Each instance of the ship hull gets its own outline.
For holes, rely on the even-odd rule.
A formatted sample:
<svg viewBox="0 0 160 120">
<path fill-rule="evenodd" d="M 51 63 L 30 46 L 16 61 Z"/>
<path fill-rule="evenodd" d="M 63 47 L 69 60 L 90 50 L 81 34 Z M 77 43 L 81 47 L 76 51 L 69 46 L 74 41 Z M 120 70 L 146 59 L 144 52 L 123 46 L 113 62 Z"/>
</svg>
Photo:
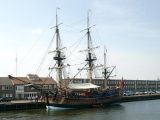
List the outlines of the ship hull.
<svg viewBox="0 0 160 120">
<path fill-rule="evenodd" d="M 76 97 L 76 99 L 62 98 L 64 99 L 62 104 L 61 102 L 60 104 L 60 101 L 51 103 L 50 103 L 45 107 L 49 110 L 50 109 L 72 109 L 87 108 L 94 108 L 105 107 L 116 103 L 120 103 L 121 101 L 121 96 L 118 96 L 114 97 L 116 96 L 112 97 L 98 98 L 84 98 L 80 99 L 82 98 L 77 99 Z"/>
</svg>

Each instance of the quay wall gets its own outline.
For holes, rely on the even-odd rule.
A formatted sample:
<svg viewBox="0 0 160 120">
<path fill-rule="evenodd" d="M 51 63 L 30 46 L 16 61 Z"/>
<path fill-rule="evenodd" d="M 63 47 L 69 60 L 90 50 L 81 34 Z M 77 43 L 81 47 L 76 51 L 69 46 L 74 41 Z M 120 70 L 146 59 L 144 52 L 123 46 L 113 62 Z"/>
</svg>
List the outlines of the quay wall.
<svg viewBox="0 0 160 120">
<path fill-rule="evenodd" d="M 46 103 L 44 102 L 20 102 L 17 101 L 16 103 L 8 102 L 0 103 L 0 111 L 6 111 L 19 110 L 23 110 L 38 109 L 46 109 Z M 122 103 L 127 102 L 139 101 L 152 100 L 160 99 L 160 94 L 152 94 L 150 95 L 144 95 L 128 96 L 123 96 L 121 101 Z"/>
<path fill-rule="evenodd" d="M 160 94 L 154 94 L 150 95 L 143 95 L 129 96 L 123 96 L 121 102 L 126 102 L 139 101 L 152 100 L 160 99 Z"/>
<path fill-rule="evenodd" d="M 20 103 L 12 103 L 8 102 L 10 103 L 0 103 L 0 111 L 6 111 L 19 110 L 23 110 L 38 109 L 45 109 L 46 108 L 46 104 L 43 102 L 34 102 Z"/>
</svg>

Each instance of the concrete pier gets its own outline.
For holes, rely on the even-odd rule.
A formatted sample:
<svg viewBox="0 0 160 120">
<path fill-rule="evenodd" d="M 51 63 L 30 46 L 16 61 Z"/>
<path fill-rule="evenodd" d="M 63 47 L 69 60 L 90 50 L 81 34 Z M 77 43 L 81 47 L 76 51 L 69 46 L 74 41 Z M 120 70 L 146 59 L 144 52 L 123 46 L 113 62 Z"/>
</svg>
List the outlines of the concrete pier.
<svg viewBox="0 0 160 120">
<path fill-rule="evenodd" d="M 0 103 L 0 111 L 5 111 L 18 110 L 22 110 L 37 109 L 45 109 L 46 108 L 46 104 L 43 102 L 31 102 L 27 101 L 29 102 L 25 101 L 11 101 L 13 102 L 8 102 Z"/>
<path fill-rule="evenodd" d="M 46 109 L 46 104 L 45 102 L 41 102 L 37 101 L 39 102 L 24 100 L 20 100 L 16 101 L 6 102 L 1 102 L 0 105 L 0 111 L 6 111 L 19 110 L 23 110 L 38 109 Z M 149 95 L 144 95 L 128 96 L 123 96 L 121 102 L 127 102 L 140 101 L 151 100 L 160 99 L 160 94 L 153 94 Z"/>
<path fill-rule="evenodd" d="M 151 100 L 160 99 L 160 94 L 152 94 L 150 95 L 143 95 L 129 96 L 123 96 L 122 101 L 123 102 L 127 102 L 138 101 Z"/>
</svg>

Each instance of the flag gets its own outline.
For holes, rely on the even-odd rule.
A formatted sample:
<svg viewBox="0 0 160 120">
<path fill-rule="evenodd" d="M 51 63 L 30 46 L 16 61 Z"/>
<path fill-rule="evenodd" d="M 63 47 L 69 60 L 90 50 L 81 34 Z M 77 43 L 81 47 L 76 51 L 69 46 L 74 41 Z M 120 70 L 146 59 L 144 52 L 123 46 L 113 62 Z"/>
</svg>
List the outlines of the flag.
<svg viewBox="0 0 160 120">
<path fill-rule="evenodd" d="M 123 89 L 125 84 L 124 83 L 123 76 L 120 82 L 120 88 Z"/>
</svg>

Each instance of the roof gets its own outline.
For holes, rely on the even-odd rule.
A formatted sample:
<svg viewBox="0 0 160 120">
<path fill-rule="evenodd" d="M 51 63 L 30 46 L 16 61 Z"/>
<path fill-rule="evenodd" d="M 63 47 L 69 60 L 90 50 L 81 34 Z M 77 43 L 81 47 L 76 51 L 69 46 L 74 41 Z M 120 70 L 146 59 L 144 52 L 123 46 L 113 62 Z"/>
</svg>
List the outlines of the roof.
<svg viewBox="0 0 160 120">
<path fill-rule="evenodd" d="M 71 89 L 88 89 L 101 87 L 96 85 L 95 85 L 91 83 L 71 83 L 73 84 L 69 84 L 68 87 Z"/>
<path fill-rule="evenodd" d="M 11 81 L 8 77 L 0 77 L 0 85 L 13 85 Z"/>
<path fill-rule="evenodd" d="M 22 84 L 36 84 L 41 85 L 41 84 L 45 85 L 46 84 L 47 85 L 56 84 L 55 80 L 53 78 L 49 77 L 41 77 L 37 80 L 30 80 L 26 77 L 17 77 L 13 79 L 10 80 L 12 81 L 14 85 L 17 84 L 15 85 Z"/>
<path fill-rule="evenodd" d="M 15 79 L 11 78 L 9 79 L 12 81 L 13 85 L 20 85 L 29 83 L 28 79 L 25 77 L 15 77 L 18 79 L 13 78 Z"/>
</svg>

